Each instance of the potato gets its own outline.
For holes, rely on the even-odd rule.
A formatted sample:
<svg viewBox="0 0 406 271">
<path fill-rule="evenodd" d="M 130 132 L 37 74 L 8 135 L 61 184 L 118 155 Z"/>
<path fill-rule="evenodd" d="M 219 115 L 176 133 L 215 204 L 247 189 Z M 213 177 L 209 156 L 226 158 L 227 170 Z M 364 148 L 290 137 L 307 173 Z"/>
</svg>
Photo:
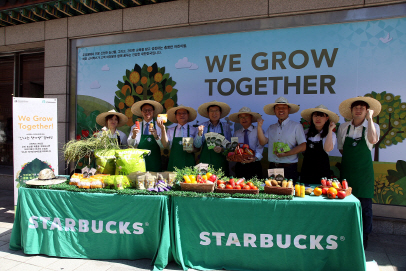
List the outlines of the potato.
<svg viewBox="0 0 406 271">
<path fill-rule="evenodd" d="M 278 182 L 275 180 L 271 180 L 272 187 L 273 186 L 278 186 Z"/>
</svg>

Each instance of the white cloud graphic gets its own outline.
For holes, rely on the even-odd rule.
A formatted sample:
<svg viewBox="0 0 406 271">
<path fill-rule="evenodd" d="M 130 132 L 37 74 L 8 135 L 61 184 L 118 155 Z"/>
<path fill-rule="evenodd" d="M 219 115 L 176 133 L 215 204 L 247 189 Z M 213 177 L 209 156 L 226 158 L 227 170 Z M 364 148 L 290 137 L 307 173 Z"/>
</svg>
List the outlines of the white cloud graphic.
<svg viewBox="0 0 406 271">
<path fill-rule="evenodd" d="M 187 68 L 191 70 L 195 70 L 198 69 L 198 65 L 194 63 L 190 62 L 189 62 L 187 57 L 183 57 L 183 58 L 178 60 L 178 61 L 175 65 L 176 68 L 178 69 Z"/>
<path fill-rule="evenodd" d="M 178 61 L 175 65 L 175 67 L 179 69 L 184 68 L 188 68 L 192 66 L 192 63 L 188 61 L 188 58 L 186 57 L 183 58 L 178 60 Z"/>
<path fill-rule="evenodd" d="M 110 69 L 107 64 L 105 65 L 100 69 L 103 71 L 109 71 Z"/>
<path fill-rule="evenodd" d="M 198 65 L 194 63 L 192 63 L 192 64 L 189 68 L 190 70 L 194 70 L 198 69 Z"/>
<path fill-rule="evenodd" d="M 93 81 L 90 85 L 90 88 L 93 89 L 97 89 L 101 87 L 101 86 L 97 80 Z"/>
</svg>

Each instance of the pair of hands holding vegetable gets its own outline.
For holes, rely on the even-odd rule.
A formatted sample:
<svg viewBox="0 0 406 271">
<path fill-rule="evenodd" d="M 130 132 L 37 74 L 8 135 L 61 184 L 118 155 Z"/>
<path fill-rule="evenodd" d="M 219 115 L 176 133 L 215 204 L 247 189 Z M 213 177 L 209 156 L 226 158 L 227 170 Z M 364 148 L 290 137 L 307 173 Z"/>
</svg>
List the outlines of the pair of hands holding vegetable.
<svg viewBox="0 0 406 271">
<path fill-rule="evenodd" d="M 157 131 L 152 124 L 151 126 L 150 124 L 149 130 L 150 134 L 154 136 L 154 138 L 158 139 Z M 136 126 L 135 126 L 132 131 L 133 132 L 132 137 L 134 140 L 139 132 L 140 132 L 140 128 Z M 157 120 L 156 122 L 158 126 L 161 130 L 161 131 L 166 128 L 165 127 L 164 124 L 162 120 Z"/>
</svg>

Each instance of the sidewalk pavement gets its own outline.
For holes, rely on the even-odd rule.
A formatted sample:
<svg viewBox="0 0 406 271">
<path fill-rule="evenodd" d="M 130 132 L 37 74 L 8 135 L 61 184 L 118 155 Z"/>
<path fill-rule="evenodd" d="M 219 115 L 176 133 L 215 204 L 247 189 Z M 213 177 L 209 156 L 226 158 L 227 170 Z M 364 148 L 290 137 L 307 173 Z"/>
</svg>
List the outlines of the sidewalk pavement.
<svg viewBox="0 0 406 271">
<path fill-rule="evenodd" d="M 122 270 L 151 270 L 150 259 L 137 260 L 133 261 L 129 260 L 101 260 L 79 259 L 51 257 L 43 255 L 27 255 L 20 251 L 15 251 L 9 250 L 9 244 L 14 218 L 14 214 L 13 191 L 5 190 L 0 190 L 0 271 L 6 270 L 19 271 L 17 270 L 28 271 L 44 270 L 67 271 L 73 270 L 78 271 L 91 271 L 95 270 L 100 271 L 109 270 L 107 271 Z M 381 271 L 406 271 L 406 236 L 400 235 L 379 234 L 371 233 L 369 240 L 368 247 L 365 253 L 367 262 L 376 261 Z M 172 262 L 163 270 L 182 270 L 180 266 Z"/>
</svg>

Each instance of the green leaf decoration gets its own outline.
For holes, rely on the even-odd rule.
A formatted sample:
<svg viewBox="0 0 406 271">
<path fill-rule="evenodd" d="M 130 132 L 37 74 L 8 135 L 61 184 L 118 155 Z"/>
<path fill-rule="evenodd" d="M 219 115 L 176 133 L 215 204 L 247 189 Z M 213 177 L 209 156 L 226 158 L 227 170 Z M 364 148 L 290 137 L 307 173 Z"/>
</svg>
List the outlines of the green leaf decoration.
<svg viewBox="0 0 406 271">
<path fill-rule="evenodd" d="M 125 97 L 122 93 L 120 89 L 119 91 L 116 91 L 115 93 L 119 98 L 124 99 L 125 99 Z"/>
</svg>

